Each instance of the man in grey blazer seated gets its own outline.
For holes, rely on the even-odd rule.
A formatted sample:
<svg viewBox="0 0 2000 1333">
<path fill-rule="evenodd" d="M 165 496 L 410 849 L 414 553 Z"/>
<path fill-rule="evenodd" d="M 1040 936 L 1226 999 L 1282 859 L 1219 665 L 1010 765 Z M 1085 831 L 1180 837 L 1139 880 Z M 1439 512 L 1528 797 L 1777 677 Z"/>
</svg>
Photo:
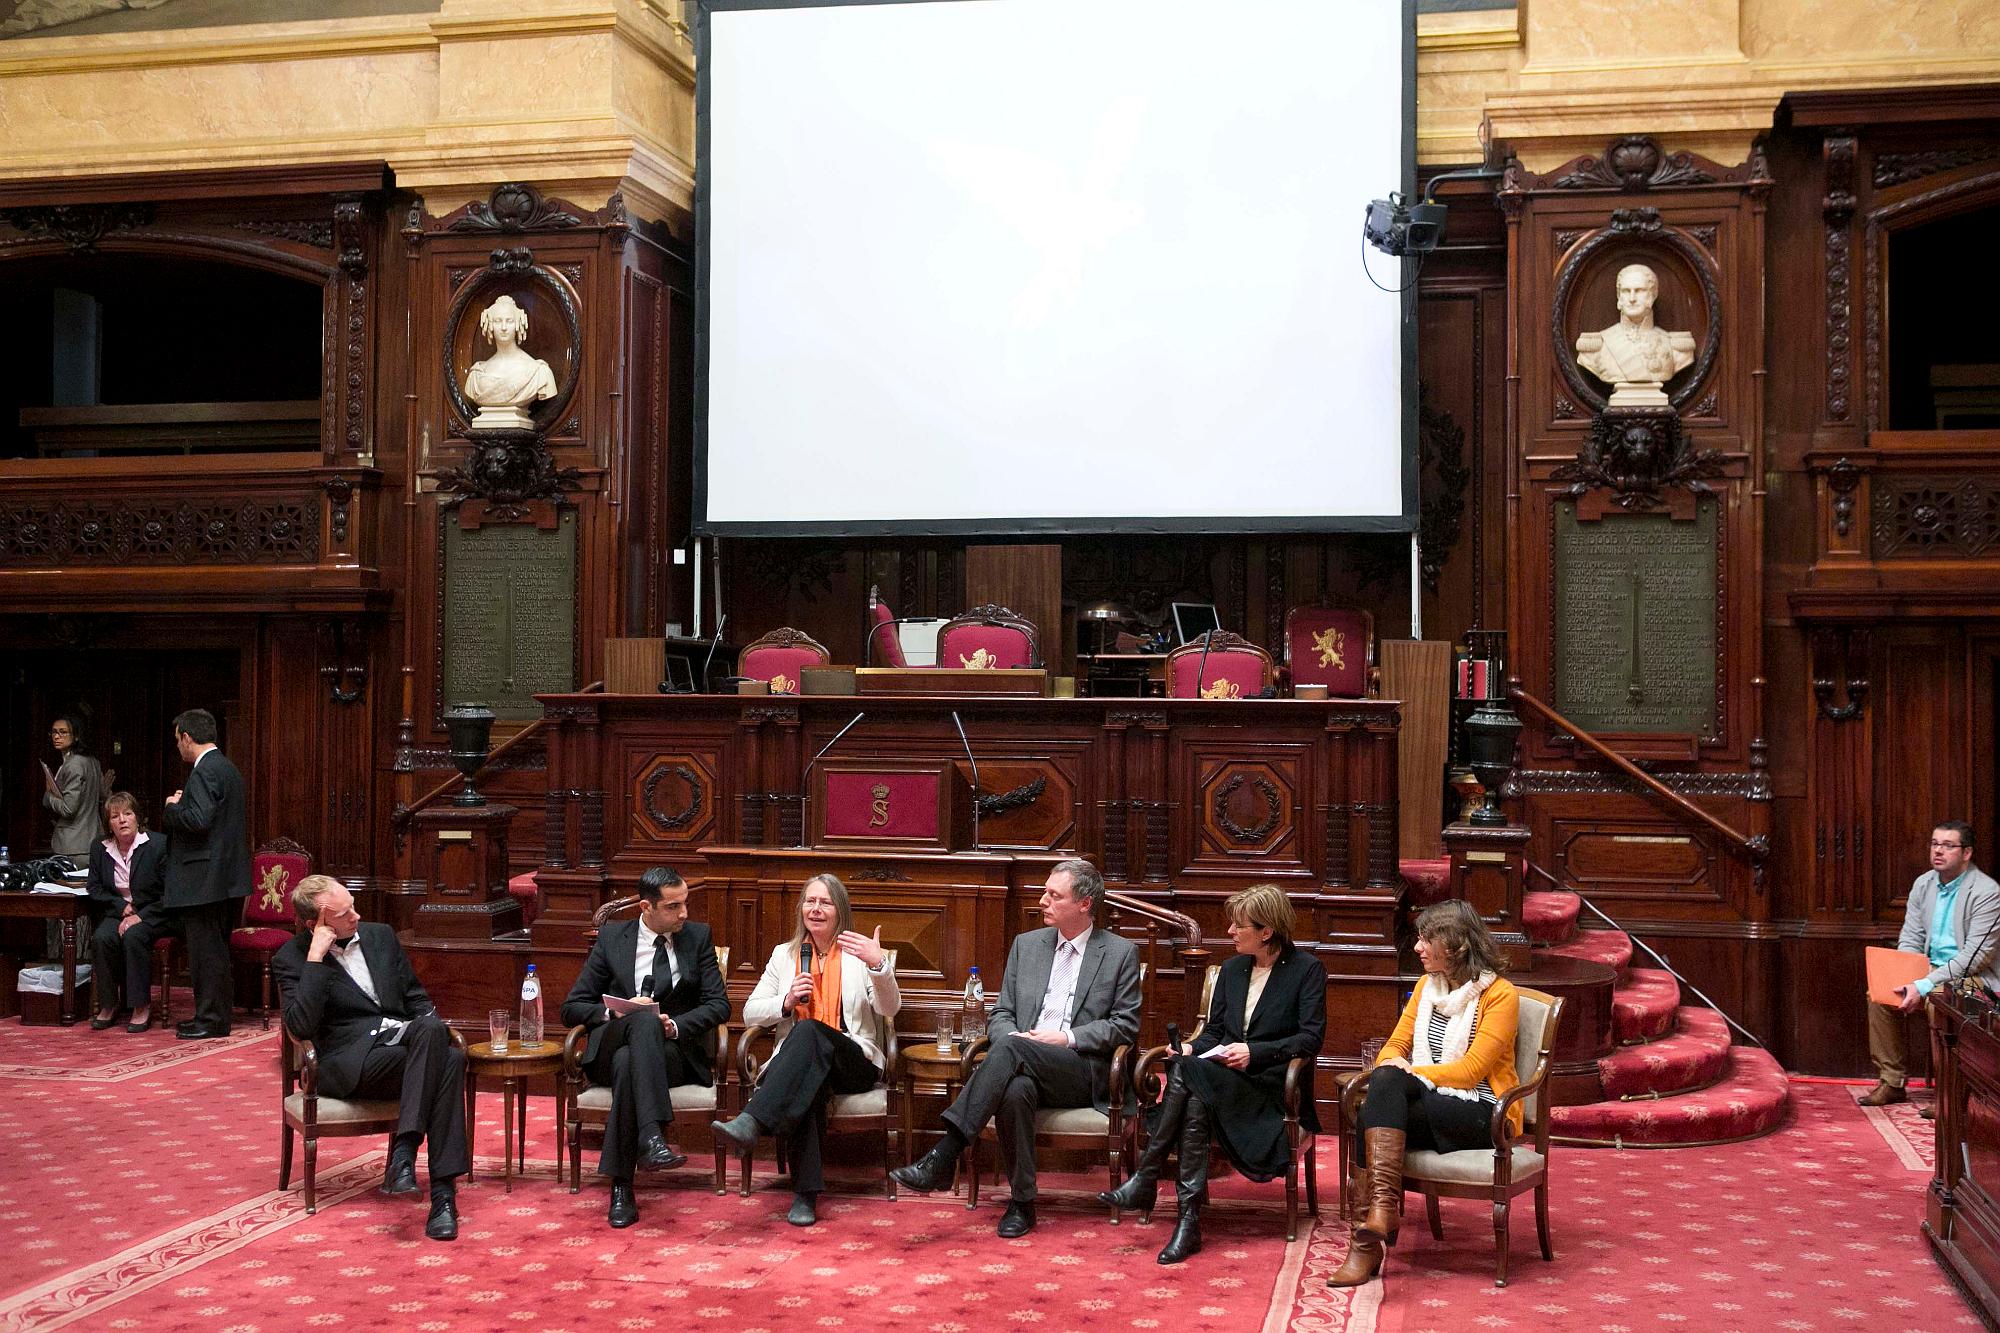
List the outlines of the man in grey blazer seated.
<svg viewBox="0 0 2000 1333">
<path fill-rule="evenodd" d="M 1876 1106 L 1907 1101 L 1903 1015 L 1916 1011 L 1935 987 L 1969 981 L 2000 992 L 2000 885 L 1973 865 L 1974 833 L 1969 823 L 1945 820 L 1933 829 L 1928 847 L 1932 869 L 1919 876 L 1912 885 L 1897 948 L 1927 955 L 1932 971 L 1912 984 L 1898 988 L 1899 1008 L 1868 1004 L 1869 1051 L 1878 1073 L 1878 1084 L 1861 1099 L 1863 1105 Z M 1924 1107 L 1924 1118 L 1932 1118 L 1933 1109 Z"/>
<path fill-rule="evenodd" d="M 1048 928 L 1017 935 L 1011 947 L 999 995 L 988 1025 L 991 1048 L 953 1105 L 943 1113 L 943 1137 L 920 1160 L 891 1173 L 903 1187 L 924 1193 L 949 1186 L 957 1159 L 988 1122 L 994 1120 L 1012 1197 L 997 1230 L 1002 1239 L 1024 1236 L 1035 1224 L 1036 1175 L 1033 1132 L 1037 1109 L 1092 1106 L 1109 1111 L 1109 1062 L 1116 1048 L 1136 1040 L 1142 1001 L 1138 952 L 1129 940 L 1092 925 L 1105 885 L 1090 862 L 1072 858 L 1057 865 L 1048 878 L 1039 903 Z"/>
</svg>

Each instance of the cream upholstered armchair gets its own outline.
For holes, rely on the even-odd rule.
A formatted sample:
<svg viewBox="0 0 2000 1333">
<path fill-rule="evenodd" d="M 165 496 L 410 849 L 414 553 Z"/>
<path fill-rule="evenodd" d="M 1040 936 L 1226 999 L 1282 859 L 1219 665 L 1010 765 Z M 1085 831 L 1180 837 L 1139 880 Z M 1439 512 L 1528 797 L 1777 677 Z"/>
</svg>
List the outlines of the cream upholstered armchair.
<svg viewBox="0 0 2000 1333">
<path fill-rule="evenodd" d="M 303 1194 L 307 1214 L 316 1213 L 316 1162 L 320 1138 L 387 1134 L 394 1130 L 400 1112 L 397 1098 L 343 1100 L 321 1095 L 317 1088 L 317 1054 L 313 1041 L 295 1039 L 281 1022 L 281 1115 L 280 1192 L 289 1188 L 296 1137 L 304 1138 Z M 455 1029 L 450 1029 L 451 1043 L 462 1052 L 466 1048 L 463 1036 Z"/>
<path fill-rule="evenodd" d="M 1404 1188 L 1423 1192 L 1432 1236 L 1444 1239 L 1438 1201 L 1441 1196 L 1491 1202 L 1496 1243 L 1496 1286 L 1506 1286 L 1509 1252 L 1509 1216 L 1512 1198 L 1531 1189 L 1535 1195 L 1537 1232 L 1543 1260 L 1554 1261 L 1548 1214 L 1548 1187 L 1550 1171 L 1550 1109 L 1545 1088 L 1564 1000 L 1533 989 L 1517 988 L 1520 1004 L 1515 1053 L 1519 1084 L 1498 1101 L 1491 1118 L 1492 1147 L 1451 1152 L 1408 1151 L 1404 1166 Z M 1343 1120 L 1360 1136 L 1359 1112 L 1369 1078 L 1366 1073 L 1350 1082 L 1343 1095 Z M 1524 1105 L 1523 1132 L 1516 1137 L 1508 1121 L 1508 1110 L 1517 1102 Z"/>
</svg>

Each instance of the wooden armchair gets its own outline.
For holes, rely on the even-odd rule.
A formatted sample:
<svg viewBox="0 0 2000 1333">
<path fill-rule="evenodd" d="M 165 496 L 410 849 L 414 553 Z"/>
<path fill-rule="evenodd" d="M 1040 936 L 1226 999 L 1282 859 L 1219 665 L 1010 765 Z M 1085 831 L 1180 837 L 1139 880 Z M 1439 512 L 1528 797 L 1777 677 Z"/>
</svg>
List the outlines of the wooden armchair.
<svg viewBox="0 0 2000 1333">
<path fill-rule="evenodd" d="M 316 1161 L 318 1142 L 321 1137 L 352 1137 L 393 1132 L 398 1119 L 400 1105 L 396 1098 L 348 1101 L 320 1095 L 317 1090 L 317 1055 L 313 1041 L 296 1039 L 281 1023 L 281 1113 L 282 1117 L 279 1190 L 289 1189 L 295 1136 L 304 1136 L 303 1188 L 306 1213 L 316 1212 Z M 465 1041 L 457 1029 L 451 1029 L 451 1043 L 463 1052 Z"/>
<path fill-rule="evenodd" d="M 826 1129 L 828 1134 L 872 1134 L 882 1138 L 885 1194 L 892 1202 L 898 1197 L 896 1182 L 889 1172 L 904 1161 L 900 1148 L 901 1122 L 892 1105 L 891 1092 L 897 1076 L 900 1052 L 894 1020 L 878 1016 L 875 1042 L 887 1057 L 881 1082 L 864 1092 L 830 1097 L 827 1109 Z M 738 1039 L 738 1068 L 744 1105 L 762 1078 L 771 1054 L 758 1058 L 758 1048 L 775 1041 L 776 1024 L 760 1024 L 747 1027 Z M 715 1145 L 718 1192 L 726 1178 L 727 1155 L 731 1146 L 718 1134 Z M 741 1157 L 739 1194 L 746 1198 L 751 1192 L 754 1152 Z M 785 1140 L 775 1139 L 775 1161 L 780 1173 L 789 1170 Z M 883 950 L 892 974 L 896 966 L 896 950 Z"/>
<path fill-rule="evenodd" d="M 1257 697 L 1271 686 L 1274 676 L 1271 655 L 1260 646 L 1230 631 L 1214 630 L 1169 652 L 1166 663 L 1167 698 L 1239 699 Z"/>
<path fill-rule="evenodd" d="M 825 647 L 801 631 L 788 627 L 782 627 L 771 631 L 747 645 L 739 656 L 738 672 L 741 677 L 768 682 L 772 694 L 796 695 L 800 693 L 801 670 L 806 667 L 827 665 L 831 658 Z"/>
<path fill-rule="evenodd" d="M 271 959 L 293 936 L 297 928 L 290 894 L 301 879 L 312 873 L 312 857 L 305 848 L 288 837 L 278 837 L 256 849 L 252 864 L 253 891 L 244 901 L 241 922 L 228 936 L 232 960 L 253 959 L 258 970 L 257 1004 L 253 1011 L 267 1029 L 271 1011 L 277 1007 L 275 982 L 270 970 Z M 162 936 L 162 943 L 171 943 L 172 936 Z M 163 1009 L 163 1018 L 171 1016 Z"/>
<path fill-rule="evenodd" d="M 1043 1149 L 1104 1153 L 1110 1190 L 1121 1186 L 1138 1155 L 1137 1132 L 1139 1118 L 1126 1112 L 1133 1047 L 1126 1043 L 1113 1050 L 1109 1074 L 1109 1112 L 1100 1112 L 1093 1106 L 1038 1109 L 1036 1116 L 1035 1143 L 1037 1152 Z M 977 1209 L 981 1184 L 983 1147 L 998 1142 L 995 1126 L 989 1122 L 969 1148 L 968 1209 Z M 982 1036 L 968 1045 L 961 1058 L 961 1086 L 970 1081 L 976 1064 L 990 1046 L 990 1038 Z M 1140 980 L 1142 991 L 1146 980 L 1147 966 L 1141 963 Z M 1119 1209 L 1109 1209 L 1113 1226 L 1119 1223 Z"/>
<path fill-rule="evenodd" d="M 1534 989 L 1518 988 L 1520 1007 L 1515 1056 L 1519 1085 L 1500 1099 L 1491 1116 L 1492 1147 L 1449 1152 L 1411 1151 L 1405 1155 L 1404 1186 L 1424 1193 L 1430 1229 L 1435 1239 L 1444 1239 L 1438 1198 L 1451 1197 L 1491 1202 L 1496 1245 L 1496 1286 L 1507 1285 L 1510 1201 L 1522 1192 L 1534 1191 L 1538 1237 L 1543 1260 L 1554 1261 L 1548 1216 L 1548 1186 L 1550 1171 L 1550 1113 L 1545 1089 L 1564 1000 Z M 1352 1125 L 1358 1141 L 1360 1112 L 1371 1070 L 1354 1079 L 1342 1095 L 1343 1123 Z M 1511 1130 L 1507 1111 L 1517 1103 L 1524 1103 L 1524 1126 L 1518 1137 Z"/>
<path fill-rule="evenodd" d="M 1305 1057 L 1296 1057 L 1288 1062 L 1282 1093 L 1287 1142 L 1291 1145 L 1291 1163 L 1285 1175 L 1286 1237 L 1288 1242 L 1298 1239 L 1298 1191 L 1301 1160 L 1304 1164 L 1307 1210 L 1315 1220 L 1319 1216 L 1314 1135 L 1301 1127 L 1299 1116 L 1301 1099 L 1309 1093 L 1311 1072 Z M 1134 1085 L 1143 1106 L 1157 1100 L 1166 1078 L 1166 1046 L 1150 1047 L 1139 1059 L 1134 1074 Z M 1222 966 L 1210 964 L 1205 973 L 1198 1011 L 1203 1016 L 1184 1040 L 1191 1042 L 1200 1035 L 1212 1004 Z M 1142 1213 L 1142 1219 L 1150 1223 L 1151 1209 Z"/>
<path fill-rule="evenodd" d="M 945 622 L 938 632 L 936 662 L 939 667 L 974 669 L 1006 669 L 1035 668 L 1043 665 L 1036 625 L 1005 606 L 987 602 Z"/>
<path fill-rule="evenodd" d="M 560 1090 L 568 1108 L 564 1131 L 569 1157 L 571 1193 L 580 1192 L 583 1127 L 590 1125 L 601 1132 L 608 1122 L 612 1099 L 611 1088 L 591 1083 L 582 1066 L 590 1029 L 581 1025 L 569 1029 L 564 1040 Z M 711 1032 L 709 1055 L 716 1082 L 712 1086 L 678 1085 L 669 1089 L 669 1103 L 677 1118 L 684 1114 L 699 1119 L 714 1119 L 723 1109 L 727 1082 L 728 1025 L 724 1022 Z M 620 916 L 636 913 L 642 900 L 634 895 L 607 902 L 593 914 L 590 941 L 605 923 Z M 715 950 L 719 970 L 727 977 L 730 949 L 723 945 Z M 725 1177 L 719 1163 L 714 1184 L 716 1194 L 725 1193 Z"/>
</svg>

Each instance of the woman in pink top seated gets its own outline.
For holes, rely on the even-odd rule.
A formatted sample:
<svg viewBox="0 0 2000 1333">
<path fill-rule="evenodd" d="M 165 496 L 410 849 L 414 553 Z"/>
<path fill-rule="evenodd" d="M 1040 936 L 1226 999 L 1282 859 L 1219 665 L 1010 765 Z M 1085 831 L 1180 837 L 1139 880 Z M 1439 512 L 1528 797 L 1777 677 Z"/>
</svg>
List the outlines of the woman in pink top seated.
<svg viewBox="0 0 2000 1333">
<path fill-rule="evenodd" d="M 163 836 L 146 833 L 134 796 L 124 791 L 112 793 L 103 806 L 112 835 L 91 846 L 86 881 L 93 923 L 92 941 L 93 973 L 100 1004 L 90 1027 L 100 1031 L 115 1025 L 119 1009 L 131 1009 L 127 1033 L 143 1033 L 150 1024 L 150 980 L 153 942 L 167 929 L 162 872 L 166 842 Z"/>
</svg>

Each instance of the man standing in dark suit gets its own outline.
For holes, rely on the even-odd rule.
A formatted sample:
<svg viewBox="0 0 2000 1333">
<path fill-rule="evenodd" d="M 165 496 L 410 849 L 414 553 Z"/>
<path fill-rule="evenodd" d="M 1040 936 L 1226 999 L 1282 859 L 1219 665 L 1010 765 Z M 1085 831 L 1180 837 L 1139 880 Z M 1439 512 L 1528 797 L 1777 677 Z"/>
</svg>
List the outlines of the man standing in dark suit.
<svg viewBox="0 0 2000 1333">
<path fill-rule="evenodd" d="M 891 1172 L 900 1185 L 922 1193 L 948 1186 L 958 1157 L 989 1121 L 994 1120 L 1012 1197 L 997 1230 L 1000 1238 L 1016 1239 L 1034 1228 L 1037 1189 L 1033 1131 L 1037 1109 L 1087 1106 L 1109 1111 L 1109 1067 L 1115 1049 L 1137 1038 L 1141 1003 L 1140 969 L 1136 947 L 1123 937 L 1092 926 L 1104 889 L 1101 875 L 1088 861 L 1074 859 L 1061 862 L 1049 874 L 1040 902 L 1047 928 L 1018 935 L 1011 946 L 998 999 L 988 1025 L 990 1052 L 951 1107 L 943 1113 L 943 1137 L 922 1159 Z"/>
<path fill-rule="evenodd" d="M 296 1038 L 315 1042 L 320 1094 L 337 1099 L 398 1098 L 400 1107 L 381 1191 L 394 1195 L 417 1193 L 415 1158 L 419 1140 L 427 1140 L 431 1200 L 425 1235 L 437 1240 L 455 1240 L 459 1228 L 454 1181 L 469 1169 L 463 1094 L 465 1059 L 416 976 L 391 926 L 361 922 L 349 892 L 332 877 L 311 874 L 300 881 L 291 895 L 300 931 L 273 956 L 270 969 L 282 992 L 284 1026 Z"/>
<path fill-rule="evenodd" d="M 590 1026 L 583 1067 L 592 1082 L 613 1089 L 599 1170 L 613 1180 L 608 1221 L 613 1228 L 629 1227 L 639 1219 L 633 1183 L 634 1168 L 671 1169 L 687 1161 L 666 1141 L 665 1130 L 673 1117 L 669 1088 L 681 1084 L 712 1085 L 713 1076 L 706 1044 L 709 1034 L 728 1019 L 729 1003 L 708 926 L 688 921 L 689 888 L 674 870 L 655 866 L 640 877 L 640 917 L 605 924 L 561 1010 L 565 1026 Z M 614 1016 L 602 1000 L 606 997 L 652 1001 L 651 1007 Z"/>
<path fill-rule="evenodd" d="M 163 823 L 169 833 L 164 903 L 186 942 L 195 1001 L 194 1018 L 176 1029 L 180 1039 L 202 1039 L 229 1035 L 233 988 L 227 935 L 238 913 L 236 902 L 249 894 L 252 882 L 243 779 L 238 769 L 216 748 L 217 726 L 212 714 L 199 709 L 182 712 L 172 723 L 178 753 L 192 770 L 185 786 L 166 800 Z"/>
</svg>

